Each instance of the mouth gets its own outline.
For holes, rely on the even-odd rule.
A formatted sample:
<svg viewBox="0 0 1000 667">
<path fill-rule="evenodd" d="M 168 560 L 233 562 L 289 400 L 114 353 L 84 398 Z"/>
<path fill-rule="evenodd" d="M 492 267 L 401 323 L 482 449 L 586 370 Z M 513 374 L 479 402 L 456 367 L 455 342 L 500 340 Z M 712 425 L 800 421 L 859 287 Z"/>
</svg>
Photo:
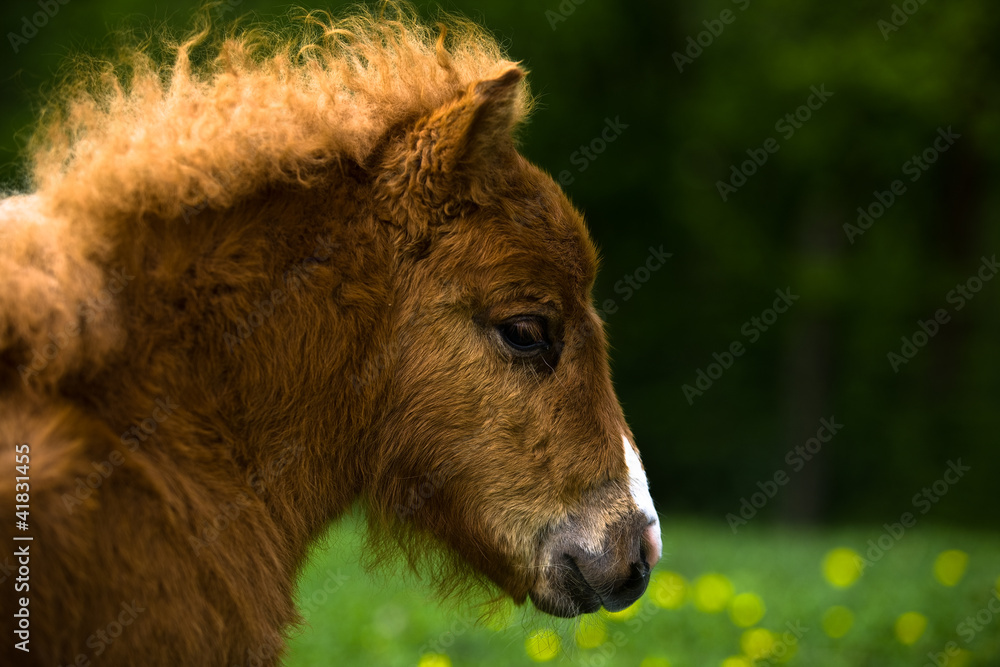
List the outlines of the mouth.
<svg viewBox="0 0 1000 667">
<path fill-rule="evenodd" d="M 556 617 L 571 618 L 584 614 L 595 613 L 603 607 L 609 611 L 619 611 L 632 605 L 644 592 L 648 584 L 650 569 L 645 560 L 632 564 L 630 573 L 626 578 L 603 585 L 592 584 L 583 571 L 575 558 L 565 553 L 558 563 L 553 564 L 554 581 L 551 582 L 547 592 L 531 592 L 530 597 L 532 602 L 539 610 Z"/>
<path fill-rule="evenodd" d="M 581 510 L 562 520 L 539 536 L 535 568 L 536 578 L 530 586 L 528 595 L 537 609 L 553 616 L 569 618 L 599 611 L 602 607 L 611 612 L 621 611 L 635 603 L 645 591 L 649 582 L 651 569 L 660 560 L 661 548 L 659 521 L 655 514 L 621 500 L 621 488 L 608 487 L 581 501 Z"/>
<path fill-rule="evenodd" d="M 603 601 L 601 596 L 590 584 L 580 569 L 575 559 L 566 554 L 563 558 L 566 573 L 563 580 L 564 591 L 573 603 L 577 610 L 577 614 L 590 613 L 596 612 L 601 608 Z"/>
</svg>

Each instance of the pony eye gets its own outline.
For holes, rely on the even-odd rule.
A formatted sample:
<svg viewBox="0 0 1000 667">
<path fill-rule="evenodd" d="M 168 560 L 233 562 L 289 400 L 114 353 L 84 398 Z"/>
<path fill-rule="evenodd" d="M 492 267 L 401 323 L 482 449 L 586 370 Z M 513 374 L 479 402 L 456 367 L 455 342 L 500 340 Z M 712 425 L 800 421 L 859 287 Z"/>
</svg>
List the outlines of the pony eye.
<svg viewBox="0 0 1000 667">
<path fill-rule="evenodd" d="M 545 321 L 541 317 L 527 316 L 506 321 L 498 325 L 497 328 L 505 343 L 516 352 L 532 354 L 548 350 L 550 346 L 547 334 Z"/>
</svg>

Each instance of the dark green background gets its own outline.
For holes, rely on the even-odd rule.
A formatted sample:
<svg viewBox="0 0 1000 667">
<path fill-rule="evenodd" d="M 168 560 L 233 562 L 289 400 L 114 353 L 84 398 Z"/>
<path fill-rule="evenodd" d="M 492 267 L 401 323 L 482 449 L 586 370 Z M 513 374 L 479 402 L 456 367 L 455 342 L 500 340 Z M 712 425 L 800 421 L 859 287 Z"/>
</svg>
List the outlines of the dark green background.
<svg viewBox="0 0 1000 667">
<path fill-rule="evenodd" d="M 559 1 L 445 2 L 491 29 L 527 68 L 540 105 L 523 134 L 523 153 L 553 174 L 570 171 L 567 193 L 586 215 L 603 257 L 596 302 L 615 301 L 607 316 L 616 385 L 640 446 L 659 508 L 664 514 L 697 513 L 720 522 L 780 469 L 792 479 L 761 512 L 771 520 L 883 523 L 914 509 L 913 496 L 942 477 L 951 459 L 972 469 L 927 511 L 927 521 L 997 526 L 1000 281 L 991 281 L 959 312 L 946 296 L 1000 249 L 998 166 L 1000 159 L 1000 10 L 990 0 L 909 0 L 918 10 L 885 39 L 878 23 L 894 14 L 892 2 L 809 3 L 781 0 L 614 3 L 587 0 L 579 5 Z M 3 62 L 0 72 L 0 170 L 9 190 L 26 187 L 20 154 L 42 95 L 69 54 L 102 50 L 108 34 L 122 26 L 186 25 L 197 2 L 69 1 L 15 53 L 10 39 L 39 8 L 37 2 L 8 2 L 0 10 Z M 942 307 L 951 319 L 896 373 L 886 358 Z M 746 351 L 691 405 L 681 390 L 736 340 Z M 844 229 L 898 178 L 907 189 L 865 233 L 850 242 Z M 724 202 L 716 185 L 772 137 L 780 148 Z M 844 427 L 798 473 L 784 456 L 816 433 L 822 418 L 833 418 Z M 741 333 L 742 326 L 773 304 L 777 288 L 800 297 L 755 343 Z M 961 137 L 913 183 L 903 164 L 932 145 L 940 128 L 950 128 Z M 812 86 L 834 93 L 790 138 L 775 123 L 807 101 Z M 582 171 L 578 149 L 599 137 L 607 118 L 628 126 Z M 645 264 L 651 245 L 674 255 L 632 293 L 619 282 Z M 673 57 L 708 27 L 722 30 L 680 73 Z M 281 16 L 287 4 L 243 0 L 226 17 L 252 10 Z M 727 9 L 731 24 L 711 24 Z M 429 17 L 439 5 L 419 3 Z M 308 6 L 335 9 L 340 2 Z"/>
</svg>

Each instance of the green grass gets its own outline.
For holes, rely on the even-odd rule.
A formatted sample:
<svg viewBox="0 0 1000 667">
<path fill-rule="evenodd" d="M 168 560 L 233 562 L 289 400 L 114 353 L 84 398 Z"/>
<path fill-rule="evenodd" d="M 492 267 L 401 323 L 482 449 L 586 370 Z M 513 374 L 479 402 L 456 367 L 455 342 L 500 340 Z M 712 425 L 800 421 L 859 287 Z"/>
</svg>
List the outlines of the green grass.
<svg viewBox="0 0 1000 667">
<path fill-rule="evenodd" d="M 819 667 L 920 667 L 934 664 L 928 655 L 944 652 L 949 641 L 963 651 L 948 667 L 1000 665 L 1000 615 L 988 610 L 991 593 L 1000 582 L 1000 539 L 994 536 L 917 524 L 898 539 L 882 538 L 891 547 L 847 587 L 834 587 L 824 576 L 823 560 L 832 549 L 845 546 L 864 556 L 885 530 L 876 526 L 825 530 L 749 525 L 735 536 L 723 521 L 664 520 L 665 556 L 654 572 L 654 583 L 635 607 L 614 617 L 604 614 L 573 621 L 550 618 L 528 607 L 481 622 L 477 608 L 437 602 L 427 584 L 397 570 L 371 576 L 360 567 L 360 537 L 356 520 L 340 522 L 316 551 L 299 584 L 299 605 L 309 624 L 292 638 L 287 665 L 347 665 L 444 667 L 538 665 L 526 652 L 526 639 L 542 630 L 543 649 L 559 650 L 547 663 L 588 666 L 714 667 L 742 654 L 741 639 L 754 627 L 772 631 L 755 635 L 776 641 L 785 663 L 776 658 L 726 662 L 726 667 L 779 664 Z M 763 602 L 765 613 L 751 628 L 738 627 L 730 613 L 728 581 L 735 595 L 752 592 Z M 947 549 L 968 553 L 968 567 L 952 569 L 962 577 L 951 587 L 934 578 L 936 558 Z M 854 622 L 843 637 L 831 638 L 823 628 L 823 617 L 834 605 L 849 609 Z M 914 611 L 927 619 L 926 627 L 909 646 L 897 638 L 897 618 Z M 802 637 L 786 644 L 781 637 L 791 623 Z M 684 589 L 669 586 L 673 572 L 684 579 Z M 979 631 L 960 623 L 979 614 Z M 701 609 L 714 602 L 724 608 L 712 614 Z M 848 558 L 846 575 L 856 571 Z M 696 583 L 707 573 L 719 576 Z"/>
</svg>

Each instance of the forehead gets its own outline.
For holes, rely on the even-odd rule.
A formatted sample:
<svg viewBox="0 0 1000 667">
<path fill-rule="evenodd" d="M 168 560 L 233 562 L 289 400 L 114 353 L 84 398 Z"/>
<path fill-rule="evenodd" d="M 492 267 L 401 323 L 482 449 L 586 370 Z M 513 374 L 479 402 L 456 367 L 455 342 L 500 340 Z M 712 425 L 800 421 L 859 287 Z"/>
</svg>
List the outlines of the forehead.
<svg viewBox="0 0 1000 667">
<path fill-rule="evenodd" d="M 518 173 L 501 187 L 497 187 L 483 206 L 469 219 L 462 222 L 462 232 L 452 239 L 459 265 L 454 268 L 467 277 L 469 281 L 495 299 L 545 301 L 562 308 L 588 303 L 598 264 L 597 252 L 580 215 L 549 176 L 522 160 Z"/>
</svg>

